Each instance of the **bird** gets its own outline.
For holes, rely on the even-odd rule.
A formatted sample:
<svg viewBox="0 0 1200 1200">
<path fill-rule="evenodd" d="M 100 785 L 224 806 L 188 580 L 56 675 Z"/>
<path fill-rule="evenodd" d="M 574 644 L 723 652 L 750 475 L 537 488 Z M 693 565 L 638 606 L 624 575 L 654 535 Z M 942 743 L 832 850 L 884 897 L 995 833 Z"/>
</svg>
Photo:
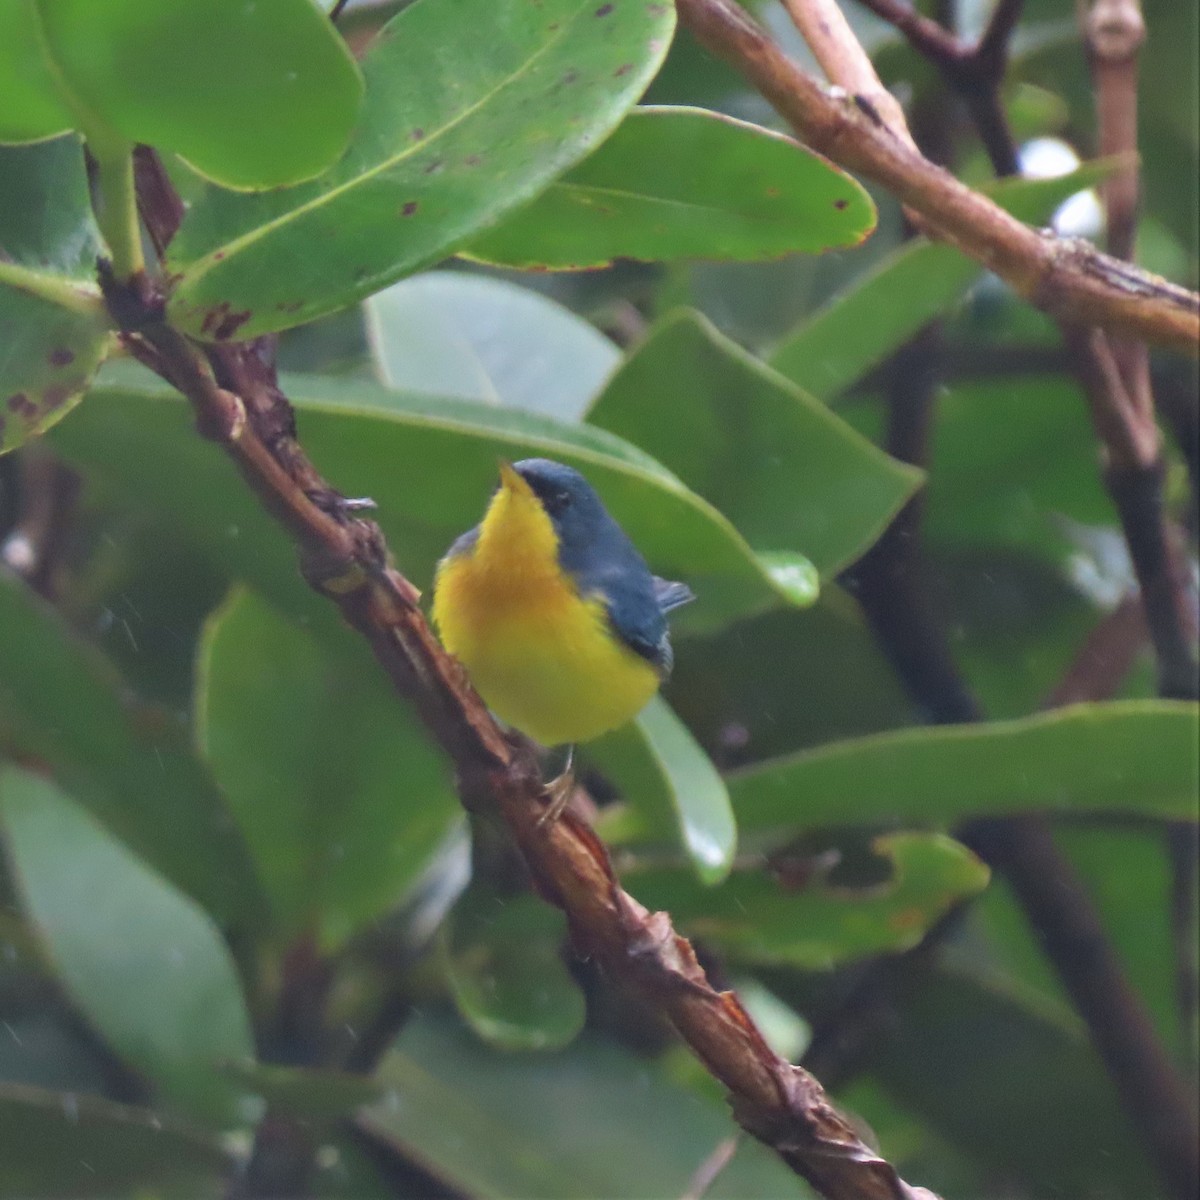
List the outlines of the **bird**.
<svg viewBox="0 0 1200 1200">
<path fill-rule="evenodd" d="M 476 690 L 498 718 L 547 748 L 569 746 L 566 770 L 547 787 L 553 809 L 562 807 L 571 792 L 573 749 L 623 725 L 639 713 L 671 673 L 673 659 L 666 615 L 695 597 L 688 585 L 656 577 L 580 471 L 543 457 L 499 464 L 499 483 L 479 524 L 455 540 L 436 568 L 431 612 L 443 646 L 461 662 Z"/>
</svg>

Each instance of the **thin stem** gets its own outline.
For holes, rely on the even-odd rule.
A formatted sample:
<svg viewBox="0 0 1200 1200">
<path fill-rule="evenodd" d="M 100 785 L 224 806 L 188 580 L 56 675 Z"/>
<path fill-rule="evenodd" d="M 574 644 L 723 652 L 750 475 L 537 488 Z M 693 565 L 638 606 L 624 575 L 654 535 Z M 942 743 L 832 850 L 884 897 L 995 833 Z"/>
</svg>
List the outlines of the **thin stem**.
<svg viewBox="0 0 1200 1200">
<path fill-rule="evenodd" d="M 145 271 L 134 179 L 133 149 L 130 145 L 110 148 L 90 147 L 97 163 L 97 189 L 99 200 L 97 219 L 111 256 L 114 274 L 118 280 L 128 280 Z"/>
<path fill-rule="evenodd" d="M 107 323 L 107 315 L 103 298 L 99 290 L 88 284 L 70 282 L 58 276 L 40 272 L 0 258 L 0 284 L 81 315 L 95 317 L 99 322 Z"/>
<path fill-rule="evenodd" d="M 785 7 L 828 79 L 861 100 L 869 102 L 891 131 L 915 150 L 902 109 L 892 94 L 883 87 L 867 54 L 853 34 L 836 0 L 784 0 Z"/>
</svg>

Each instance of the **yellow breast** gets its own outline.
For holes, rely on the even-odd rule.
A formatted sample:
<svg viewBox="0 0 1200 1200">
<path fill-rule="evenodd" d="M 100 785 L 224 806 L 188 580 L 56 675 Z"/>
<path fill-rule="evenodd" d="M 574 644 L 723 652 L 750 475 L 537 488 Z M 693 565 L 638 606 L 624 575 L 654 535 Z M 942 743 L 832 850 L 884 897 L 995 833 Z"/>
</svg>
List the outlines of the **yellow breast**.
<svg viewBox="0 0 1200 1200">
<path fill-rule="evenodd" d="M 444 646 L 462 662 L 483 699 L 501 719 L 547 746 L 588 741 L 625 723 L 640 711 L 656 691 L 660 680 L 653 666 L 622 643 L 611 630 L 602 600 L 582 597 L 559 567 L 553 528 L 534 498 L 500 491 L 488 512 L 473 550 L 445 559 L 439 566 L 434 590 L 433 615 Z"/>
</svg>

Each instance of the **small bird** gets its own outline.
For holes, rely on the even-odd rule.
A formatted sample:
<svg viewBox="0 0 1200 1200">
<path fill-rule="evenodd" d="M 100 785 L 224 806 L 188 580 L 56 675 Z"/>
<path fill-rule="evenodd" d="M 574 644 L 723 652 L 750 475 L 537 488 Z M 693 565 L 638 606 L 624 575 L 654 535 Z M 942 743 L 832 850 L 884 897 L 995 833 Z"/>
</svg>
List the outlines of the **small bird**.
<svg viewBox="0 0 1200 1200">
<path fill-rule="evenodd" d="M 665 614 L 695 598 L 687 585 L 654 577 L 642 557 L 580 472 L 548 459 L 500 463 L 500 483 L 480 524 L 456 540 L 437 568 L 432 612 L 444 646 L 462 662 L 482 698 L 502 720 L 547 747 L 586 742 L 624 724 L 642 709 L 669 674 L 673 661 Z"/>
</svg>

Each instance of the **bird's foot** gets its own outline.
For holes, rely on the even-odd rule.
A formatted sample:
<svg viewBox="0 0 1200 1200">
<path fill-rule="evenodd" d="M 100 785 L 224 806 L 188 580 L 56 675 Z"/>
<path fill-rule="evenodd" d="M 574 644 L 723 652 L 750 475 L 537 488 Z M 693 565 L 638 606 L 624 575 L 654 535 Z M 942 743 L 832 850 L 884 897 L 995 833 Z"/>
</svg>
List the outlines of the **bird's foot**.
<svg viewBox="0 0 1200 1200">
<path fill-rule="evenodd" d="M 556 823 L 569 802 L 574 791 L 576 782 L 573 768 L 574 746 L 568 752 L 566 764 L 562 772 L 555 778 L 544 785 L 542 794 L 546 802 L 546 807 L 537 820 L 536 824 L 539 829 L 546 825 Z"/>
</svg>

